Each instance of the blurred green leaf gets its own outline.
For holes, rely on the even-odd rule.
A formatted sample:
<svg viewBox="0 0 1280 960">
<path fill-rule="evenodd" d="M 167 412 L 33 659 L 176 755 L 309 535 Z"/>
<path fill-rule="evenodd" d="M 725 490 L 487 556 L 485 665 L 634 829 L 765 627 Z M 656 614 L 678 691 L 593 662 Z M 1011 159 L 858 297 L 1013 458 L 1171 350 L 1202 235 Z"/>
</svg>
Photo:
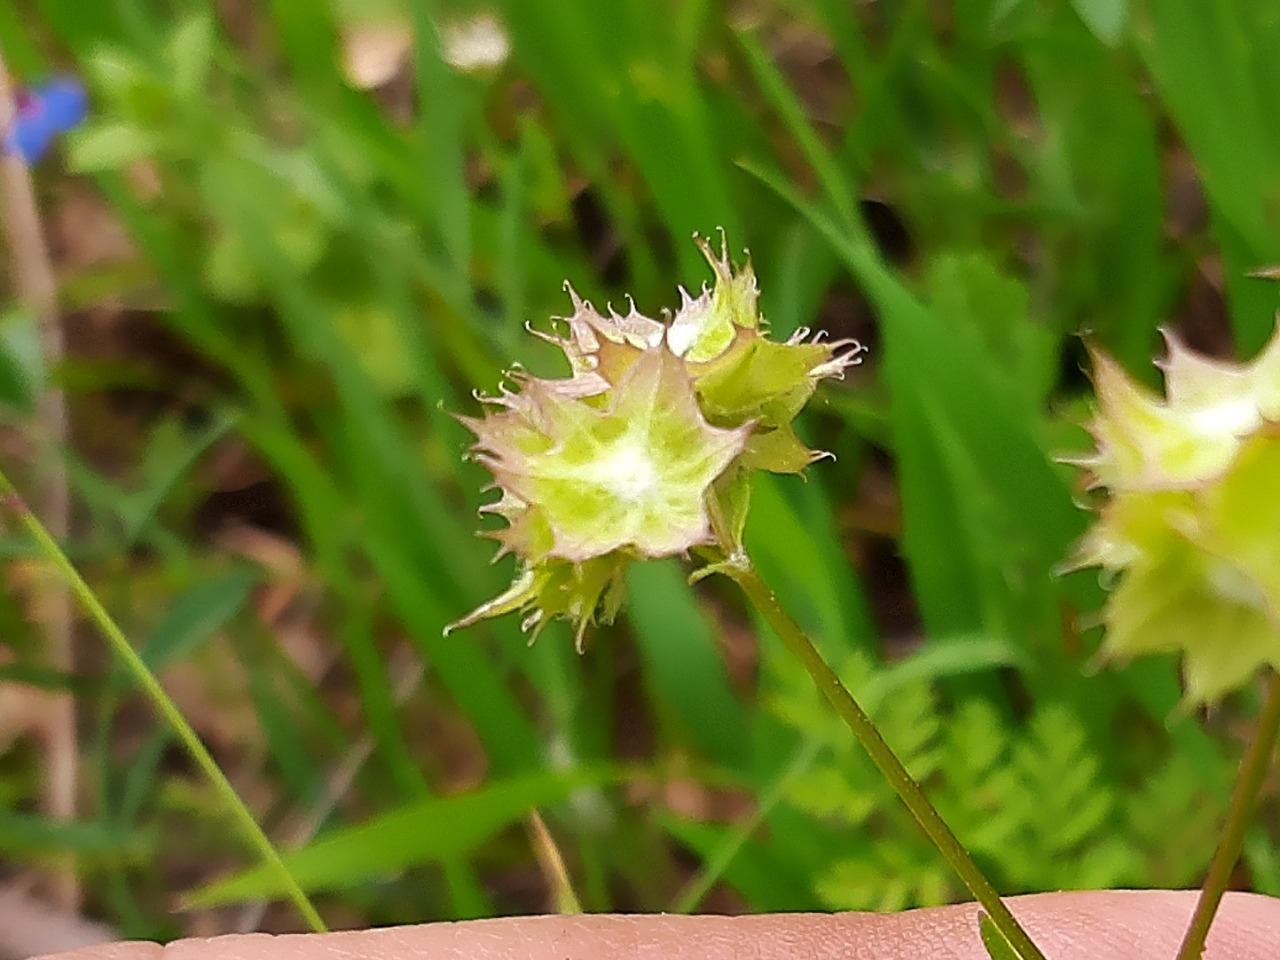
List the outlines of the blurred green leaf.
<svg viewBox="0 0 1280 960">
<path fill-rule="evenodd" d="M 1259 822 L 1246 834 L 1243 851 L 1243 856 L 1251 874 L 1252 883 L 1251 887 L 1255 892 L 1275 897 L 1280 896 L 1280 845 L 1268 834 L 1266 826 Z"/>
<path fill-rule="evenodd" d="M 69 853 L 85 856 L 140 854 L 149 846 L 149 838 L 133 832 L 115 831 L 98 824 L 57 821 L 40 816 L 0 812 L 0 849 L 4 849 L 7 855 L 24 858 Z"/>
<path fill-rule="evenodd" d="M 225 229 L 217 232 L 209 243 L 207 257 L 204 265 L 203 278 L 212 293 L 228 302 L 249 305 L 260 298 L 263 292 L 263 286 L 253 261 L 237 232 Z"/>
<path fill-rule="evenodd" d="M 68 165 L 72 170 L 82 173 L 93 173 L 117 170 L 153 155 L 161 142 L 157 134 L 142 129 L 130 121 L 99 121 L 72 133 L 69 139 Z"/>
<path fill-rule="evenodd" d="M 1115 45 L 1121 37 L 1127 22 L 1129 9 L 1129 0 L 1072 0 L 1072 5 L 1081 18 L 1099 40 L 1108 45 Z"/>
<path fill-rule="evenodd" d="M 432 799 L 385 813 L 359 826 L 335 830 L 302 849 L 285 855 L 284 861 L 303 888 L 309 892 L 343 889 L 416 866 L 466 856 L 503 830 L 521 820 L 530 811 L 560 802 L 575 790 L 617 778 L 617 772 L 601 768 L 568 774 L 542 773 L 489 784 L 465 795 Z M 281 893 L 276 878 L 268 869 L 254 868 L 205 887 L 186 897 L 188 908 L 201 908 L 266 896 L 276 896 Z"/>
<path fill-rule="evenodd" d="M 195 429 L 175 418 L 168 418 L 154 427 L 143 451 L 134 488 L 117 500 L 116 509 L 124 525 L 125 541 L 132 544 L 148 530 L 162 506 L 182 480 L 190 474 L 200 457 L 232 429 L 237 421 L 234 413 L 219 411 L 210 417 L 207 424 Z"/>
<path fill-rule="evenodd" d="M 190 655 L 197 647 L 208 640 L 242 609 L 260 578 L 254 570 L 242 567 L 233 569 L 214 579 L 198 583 L 177 598 L 148 637 L 140 655 L 152 671 L 159 672 Z"/>
<path fill-rule="evenodd" d="M 216 34 L 212 18 L 206 12 L 187 16 L 177 27 L 170 38 L 167 51 L 167 59 L 172 70 L 172 81 L 174 92 L 179 99 L 187 100 L 205 95 L 215 48 Z"/>
<path fill-rule="evenodd" d="M 711 759 L 738 769 L 746 762 L 745 743 L 742 733 L 748 721 L 744 708 L 730 688 L 725 664 L 717 647 L 717 636 L 691 594 L 681 567 L 674 561 L 633 564 L 627 574 L 628 601 L 624 611 L 635 632 L 654 701 L 662 717 L 674 721 L 681 735 L 699 745 Z"/>
<path fill-rule="evenodd" d="M 32 314 L 21 310 L 11 310 L 0 316 L 0 405 L 20 414 L 29 415 L 35 411 L 39 397 L 45 388 L 46 373 L 39 324 Z"/>
<path fill-rule="evenodd" d="M 4 51 L 7 67 L 12 78 L 19 81 L 28 78 L 37 77 L 46 69 L 44 56 L 21 9 L 15 4 L 2 4 L 0 8 L 0 46 Z"/>
<path fill-rule="evenodd" d="M 955 254 L 943 252 L 930 263 L 927 281 L 931 310 L 948 326 L 962 327 L 983 345 L 987 354 L 1006 371 L 1008 380 L 1025 400 L 1028 411 L 1034 416 L 1056 384 L 1059 337 L 1029 315 L 1029 298 L 1025 286 L 1018 280 L 1001 271 L 990 255 L 982 252 Z"/>
<path fill-rule="evenodd" d="M 1009 641 L 976 636 L 972 637 L 950 637 L 943 643 L 925 646 L 909 656 L 890 665 L 875 674 L 858 694 L 867 709 L 899 688 L 921 680 L 934 680 L 990 670 L 1002 667 L 1024 668 L 1028 662 L 1027 656 Z"/>
<path fill-rule="evenodd" d="M 395 318 L 378 302 L 344 304 L 335 310 L 334 321 L 338 333 L 350 346 L 353 354 L 365 369 L 370 380 L 387 396 L 403 395 L 411 392 L 417 380 L 418 369 L 400 334 Z"/>
<path fill-rule="evenodd" d="M 806 895 L 804 875 L 794 871 L 795 865 L 766 845 L 735 836 L 736 827 L 678 818 L 668 814 L 663 816 L 663 828 L 678 842 L 704 861 L 712 861 L 732 844 L 735 855 L 720 868 L 721 881 L 745 898 L 756 909 L 762 911 L 791 911 L 815 909 L 815 903 Z"/>
<path fill-rule="evenodd" d="M 1274 106 L 1280 93 L 1280 60 L 1258 54 L 1280 45 L 1280 5 L 1273 0 L 1208 4 L 1192 0 L 1148 0 L 1138 7 L 1134 31 L 1137 45 L 1162 100 L 1193 155 L 1207 192 L 1215 235 L 1222 251 L 1224 272 L 1238 348 L 1246 358 L 1258 350 L 1274 329 L 1276 295 L 1272 285 L 1247 275 L 1261 267 L 1280 262 L 1280 133 L 1273 122 Z"/>
<path fill-rule="evenodd" d="M 747 547 L 754 561 L 797 622 L 809 633 L 827 657 L 841 658 L 851 650 L 872 644 L 874 633 L 864 592 L 851 570 L 838 537 L 836 521 L 819 485 L 799 483 L 787 478 L 762 475 L 753 479 L 747 530 Z"/>
<path fill-rule="evenodd" d="M 984 504 L 1003 515 L 1003 534 L 991 536 L 975 530 L 988 546 L 1018 551 L 1030 568 L 1023 576 L 1044 585 L 1085 525 L 1084 515 L 1075 508 L 1068 488 L 1039 447 L 1029 411 L 1014 400 L 1010 387 L 970 335 L 948 329 L 916 300 L 884 266 L 865 237 L 851 232 L 861 227 L 841 227 L 770 172 L 750 164 L 745 167 L 791 203 L 820 230 L 882 311 L 885 335 L 884 365 L 893 393 L 894 447 L 898 457 L 906 520 L 904 538 L 926 624 L 936 636 L 971 633 L 987 627 L 1022 636 L 1040 634 L 1046 623 L 984 624 L 981 600 L 985 591 L 974 582 L 973 576 L 996 577 L 996 570 L 976 568 L 957 551 L 958 544 L 973 547 L 967 496 L 977 492 Z M 965 492 L 948 484 L 944 455 L 961 457 L 979 485 Z M 1016 540 L 999 545 L 996 538 L 1013 532 Z"/>
<path fill-rule="evenodd" d="M 1131 86 L 1125 60 L 1096 43 L 1071 11 L 1059 5 L 1032 22 L 1047 42 L 1020 45 L 1020 61 L 1037 104 L 1039 122 L 1046 133 L 1041 144 L 1024 159 L 1034 194 L 1046 207 L 1062 213 L 1036 218 L 1037 230 L 1052 250 L 1057 276 L 1054 295 L 1036 298 L 1035 320 L 1067 335 L 1082 324 L 1135 373 L 1150 370 L 1149 361 L 1156 343 L 1155 329 L 1176 307 L 1182 266 L 1169 259 L 1165 237 L 1173 225 L 1169 221 L 1169 199 L 1161 170 L 1168 160 L 1150 104 Z"/>
<path fill-rule="evenodd" d="M 265 657 L 248 660 L 253 665 L 249 673 L 248 686 L 260 726 L 266 738 L 274 764 L 286 793 L 301 805 L 314 805 L 323 794 L 325 775 L 322 763 L 302 728 L 296 706 L 285 692 L 271 660 Z"/>
<path fill-rule="evenodd" d="M 8 683 L 21 684 L 51 691 L 69 691 L 82 695 L 94 692 L 92 683 L 84 678 L 68 672 L 29 664 L 17 663 L 0 663 L 0 684 Z"/>
</svg>

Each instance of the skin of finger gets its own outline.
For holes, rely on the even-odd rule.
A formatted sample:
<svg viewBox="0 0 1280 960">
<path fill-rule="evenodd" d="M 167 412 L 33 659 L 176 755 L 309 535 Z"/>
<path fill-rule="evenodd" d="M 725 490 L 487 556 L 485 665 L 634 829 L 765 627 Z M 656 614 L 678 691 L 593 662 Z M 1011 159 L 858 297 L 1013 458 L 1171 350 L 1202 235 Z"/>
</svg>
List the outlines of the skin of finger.
<svg viewBox="0 0 1280 960">
<path fill-rule="evenodd" d="M 733 917 L 706 916 L 600 915 L 511 918 L 313 935 L 245 935 L 182 941 L 163 947 L 153 944 L 115 944 L 55 955 L 44 960 L 616 960 L 938 960 L 989 960 L 977 936 L 977 906 L 968 904 L 896 914 L 785 914 Z M 1008 903 L 1050 960 L 1167 960 L 1174 955 L 1195 903 L 1196 892 L 1063 892 L 1011 898 Z M 1205 960 L 1276 960 L 1280 955 L 1280 900 L 1253 894 L 1227 894 L 1211 934 Z"/>
</svg>

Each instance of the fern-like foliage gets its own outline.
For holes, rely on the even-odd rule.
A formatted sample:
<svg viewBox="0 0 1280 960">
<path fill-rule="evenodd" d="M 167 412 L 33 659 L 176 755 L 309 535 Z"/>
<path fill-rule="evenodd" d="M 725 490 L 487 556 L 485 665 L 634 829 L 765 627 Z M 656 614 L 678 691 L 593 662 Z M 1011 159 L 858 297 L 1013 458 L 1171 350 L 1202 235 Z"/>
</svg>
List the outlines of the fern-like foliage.
<svg viewBox="0 0 1280 960">
<path fill-rule="evenodd" d="M 1229 793 L 1229 778 L 1224 776 L 1213 782 L 1186 756 L 1175 753 L 1135 791 L 1124 799 L 1125 816 L 1131 835 L 1145 856 L 1143 886 L 1180 888 L 1199 885 L 1218 841 Z"/>
<path fill-rule="evenodd" d="M 840 672 L 888 741 L 977 860 L 1004 892 L 1187 884 L 1197 879 L 1211 852 L 1224 804 L 1227 778 L 1214 779 L 1177 754 L 1137 786 L 1120 783 L 1105 773 L 1099 746 L 1089 742 L 1087 728 L 1065 703 L 1038 704 L 1024 725 L 1012 722 L 981 696 L 950 704 L 941 702 L 926 680 L 907 681 L 891 688 L 866 658 L 854 657 Z M 966 894 L 840 721 L 831 714 L 800 669 L 780 659 L 769 668 L 775 684 L 769 705 L 786 724 L 824 747 L 821 761 L 788 785 L 787 801 L 831 828 L 831 861 L 813 882 L 823 903 L 835 909 L 893 910 L 952 902 Z"/>
</svg>

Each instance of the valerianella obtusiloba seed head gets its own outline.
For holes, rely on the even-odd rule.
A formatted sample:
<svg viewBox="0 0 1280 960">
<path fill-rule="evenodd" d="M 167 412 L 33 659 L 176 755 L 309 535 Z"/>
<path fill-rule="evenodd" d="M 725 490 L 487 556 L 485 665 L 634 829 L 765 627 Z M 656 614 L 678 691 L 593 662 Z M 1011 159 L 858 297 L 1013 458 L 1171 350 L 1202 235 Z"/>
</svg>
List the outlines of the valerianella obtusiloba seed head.
<svg viewBox="0 0 1280 960">
<path fill-rule="evenodd" d="M 726 556 L 739 550 L 751 470 L 796 473 L 820 456 L 798 441 L 791 424 L 823 378 L 841 376 L 845 368 L 860 361 L 862 346 L 854 341 L 825 342 L 802 331 L 783 344 L 768 339 L 758 310 L 756 278 L 749 264 L 735 272 L 723 247 L 719 256 L 701 239 L 697 241 L 715 272 L 715 286 L 695 298 L 681 290 L 682 306 L 668 324 L 643 316 L 632 305 L 627 315 L 601 314 L 570 290 L 573 312 L 554 334 L 534 333 L 560 347 L 569 362 L 570 376 L 547 380 L 520 372 L 509 374 L 515 388 L 483 400 L 491 409 L 482 419 L 461 418 L 477 437 L 471 456 L 490 470 L 501 498 L 483 510 L 506 519 L 506 528 L 486 533 L 520 561 L 519 572 L 511 587 L 446 629 L 515 611 L 524 613 L 523 627 L 534 635 L 557 616 L 574 623 L 579 647 L 589 623 L 610 621 L 620 606 L 625 568 L 634 560 L 687 554 L 693 548 L 716 545 Z"/>
<path fill-rule="evenodd" d="M 1098 453 L 1079 464 L 1090 469 L 1091 486 L 1107 490 L 1100 516 L 1079 547 L 1072 566 L 1099 566 L 1120 576 L 1106 603 L 1104 653 L 1121 658 L 1162 651 L 1181 652 L 1188 699 L 1194 703 L 1214 700 L 1246 682 L 1263 664 L 1280 666 L 1280 418 L 1280 332 L 1251 364 L 1231 364 L 1199 357 L 1170 335 L 1163 398 L 1132 382 L 1112 358 L 1092 350 L 1099 410 L 1092 425 Z"/>
</svg>

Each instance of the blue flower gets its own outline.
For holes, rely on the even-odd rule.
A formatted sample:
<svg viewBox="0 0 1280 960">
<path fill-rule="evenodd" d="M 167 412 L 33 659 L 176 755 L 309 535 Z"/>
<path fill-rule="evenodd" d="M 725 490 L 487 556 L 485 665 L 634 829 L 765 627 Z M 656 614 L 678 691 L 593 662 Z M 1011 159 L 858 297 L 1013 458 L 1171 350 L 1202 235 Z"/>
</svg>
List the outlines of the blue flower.
<svg viewBox="0 0 1280 960">
<path fill-rule="evenodd" d="M 34 164 L 45 154 L 56 136 L 72 129 L 83 121 L 87 113 L 87 97 L 83 86 L 73 78 L 59 77 L 37 86 L 17 92 L 17 112 L 4 137 L 5 151 L 18 155 L 29 165 Z"/>
</svg>

